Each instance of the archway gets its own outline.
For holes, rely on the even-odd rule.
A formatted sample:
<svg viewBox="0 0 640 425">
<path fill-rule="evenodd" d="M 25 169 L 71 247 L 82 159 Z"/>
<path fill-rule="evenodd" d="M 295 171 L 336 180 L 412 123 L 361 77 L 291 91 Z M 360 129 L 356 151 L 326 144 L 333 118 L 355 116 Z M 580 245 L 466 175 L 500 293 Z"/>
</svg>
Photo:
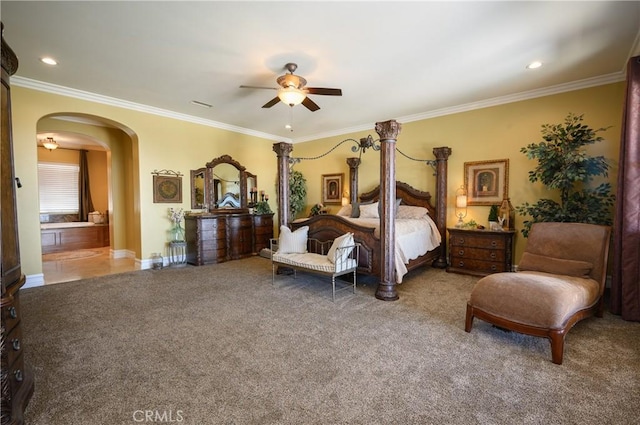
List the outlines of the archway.
<svg viewBox="0 0 640 425">
<path fill-rule="evenodd" d="M 44 116 L 37 122 L 38 164 L 42 161 L 57 162 L 72 162 L 77 160 L 80 151 L 86 152 L 91 192 L 95 210 L 104 215 L 104 221 L 101 225 L 107 233 L 104 240 L 109 258 L 113 260 L 130 259 L 131 269 L 139 268 L 135 260 L 140 251 L 140 219 L 136 212 L 135 205 L 139 205 L 139 176 L 137 159 L 138 141 L 136 134 L 132 130 L 121 124 L 107 118 L 85 114 L 60 112 Z M 77 271 L 82 265 L 75 259 L 74 270 L 67 277 L 62 267 L 56 267 L 57 273 L 54 279 L 47 279 L 47 267 L 43 267 L 45 284 L 79 279 L 87 276 Z M 101 263 L 93 259 L 93 276 L 128 270 L 121 261 L 118 267 L 113 267 L 113 261 L 105 263 L 104 270 L 95 269 Z M 51 136 L 59 145 L 58 149 L 50 151 L 41 146 L 43 140 Z M 74 217 L 64 216 L 48 217 L 41 215 L 41 221 L 74 221 Z M 41 241 L 43 245 L 43 254 L 50 250 L 44 246 L 51 241 L 51 236 L 47 241 L 43 235 Z M 67 248 L 63 245 L 53 248 L 57 251 L 63 251 Z M 91 235 L 98 234 L 98 229 L 93 228 Z M 81 230 L 74 230 L 75 234 L 81 234 Z M 78 257 L 71 254 L 70 258 Z M 80 221 L 76 216 L 75 221 Z"/>
</svg>

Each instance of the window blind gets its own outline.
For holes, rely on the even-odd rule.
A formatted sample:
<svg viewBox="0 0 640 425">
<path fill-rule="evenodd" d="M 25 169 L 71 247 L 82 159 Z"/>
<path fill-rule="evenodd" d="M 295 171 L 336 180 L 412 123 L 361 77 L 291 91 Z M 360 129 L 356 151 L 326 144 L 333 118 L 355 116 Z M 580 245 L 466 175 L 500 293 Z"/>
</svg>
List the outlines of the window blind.
<svg viewBox="0 0 640 425">
<path fill-rule="evenodd" d="M 77 214 L 79 209 L 79 187 L 78 183 L 79 167 L 77 164 L 38 162 L 38 168 L 40 213 L 63 214 Z"/>
</svg>

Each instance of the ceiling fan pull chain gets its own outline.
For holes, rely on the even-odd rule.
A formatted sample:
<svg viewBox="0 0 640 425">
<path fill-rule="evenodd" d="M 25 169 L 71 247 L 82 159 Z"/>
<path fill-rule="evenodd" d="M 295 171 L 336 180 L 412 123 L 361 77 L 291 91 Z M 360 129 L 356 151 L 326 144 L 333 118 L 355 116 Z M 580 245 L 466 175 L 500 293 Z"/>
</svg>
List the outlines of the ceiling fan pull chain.
<svg viewBox="0 0 640 425">
<path fill-rule="evenodd" d="M 292 106 L 290 106 L 290 121 L 289 119 L 290 125 L 290 131 L 293 132 L 293 119 L 294 107 Z"/>
</svg>

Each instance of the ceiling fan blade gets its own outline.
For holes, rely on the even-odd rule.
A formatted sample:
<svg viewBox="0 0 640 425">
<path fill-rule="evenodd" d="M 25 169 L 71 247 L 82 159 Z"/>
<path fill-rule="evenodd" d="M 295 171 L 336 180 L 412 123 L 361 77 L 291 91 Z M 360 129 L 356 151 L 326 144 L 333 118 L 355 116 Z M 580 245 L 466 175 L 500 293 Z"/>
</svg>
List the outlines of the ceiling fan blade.
<svg viewBox="0 0 640 425">
<path fill-rule="evenodd" d="M 277 88 L 273 87 L 254 86 L 246 85 L 242 85 L 238 87 L 240 88 L 244 88 L 257 89 L 266 89 L 277 90 Z"/>
<path fill-rule="evenodd" d="M 322 95 L 338 96 L 342 96 L 342 92 L 341 89 L 333 88 L 321 88 L 310 87 L 305 89 L 309 94 Z"/>
<path fill-rule="evenodd" d="M 308 97 L 304 97 L 306 98 L 302 101 L 302 105 L 303 105 L 308 109 L 313 112 L 319 110 L 320 108 L 319 106 Z"/>
<path fill-rule="evenodd" d="M 279 102 L 280 102 L 280 98 L 276 96 L 276 97 L 272 99 L 272 100 L 268 102 L 264 105 L 263 104 L 262 108 L 269 108 L 275 105 Z"/>
</svg>

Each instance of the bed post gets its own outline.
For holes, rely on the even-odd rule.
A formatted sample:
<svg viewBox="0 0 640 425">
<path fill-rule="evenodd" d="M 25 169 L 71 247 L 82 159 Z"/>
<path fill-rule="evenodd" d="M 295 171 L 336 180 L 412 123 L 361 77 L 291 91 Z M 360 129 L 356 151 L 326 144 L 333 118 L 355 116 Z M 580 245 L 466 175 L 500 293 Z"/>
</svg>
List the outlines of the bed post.
<svg viewBox="0 0 640 425">
<path fill-rule="evenodd" d="M 288 226 L 289 222 L 289 159 L 290 159 L 289 155 L 292 151 L 294 147 L 290 144 L 285 142 L 273 143 L 273 150 L 277 155 L 277 161 L 278 201 L 278 229 L 282 226 Z"/>
<path fill-rule="evenodd" d="M 436 178 L 437 182 L 436 189 L 436 200 L 437 204 L 436 209 L 437 213 L 436 222 L 438 228 L 441 236 L 440 252 L 438 258 L 433 262 L 432 266 L 438 268 L 446 268 L 447 264 L 446 222 L 447 210 L 447 170 L 448 158 L 451 154 L 451 148 L 447 147 L 439 147 L 433 149 L 433 153 L 436 158 Z"/>
<path fill-rule="evenodd" d="M 347 158 L 347 163 L 350 169 L 350 204 L 353 205 L 358 202 L 358 168 L 361 162 L 360 158 L 353 157 L 351 158 Z"/>
<path fill-rule="evenodd" d="M 394 120 L 376 123 L 375 130 L 380 138 L 380 191 L 379 200 L 381 208 L 380 234 L 381 244 L 381 272 L 380 281 L 375 296 L 379 299 L 386 301 L 396 301 L 399 297 L 396 289 L 395 266 L 395 208 L 396 186 L 395 159 L 395 148 L 397 137 L 401 129 L 401 124 Z"/>
</svg>

